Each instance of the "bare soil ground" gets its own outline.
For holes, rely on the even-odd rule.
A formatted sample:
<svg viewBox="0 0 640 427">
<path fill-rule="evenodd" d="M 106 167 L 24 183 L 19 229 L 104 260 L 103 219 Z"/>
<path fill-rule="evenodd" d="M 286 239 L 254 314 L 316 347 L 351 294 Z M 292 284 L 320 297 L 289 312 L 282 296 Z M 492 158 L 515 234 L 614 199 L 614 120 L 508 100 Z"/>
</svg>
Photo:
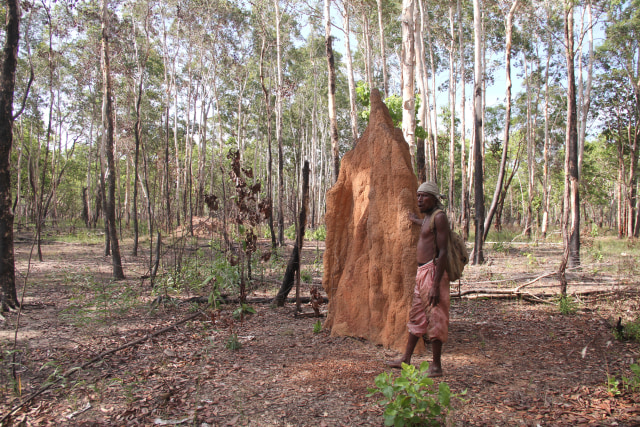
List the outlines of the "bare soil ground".
<svg viewBox="0 0 640 427">
<path fill-rule="evenodd" d="M 278 309 L 266 304 L 252 304 L 257 313 L 235 321 L 232 314 L 238 305 L 230 305 L 183 323 L 138 344 L 110 354 L 83 369 L 67 373 L 104 352 L 145 337 L 199 311 L 196 304 L 169 302 L 152 307 L 153 294 L 148 281 L 139 279 L 148 271 L 148 253 L 130 257 L 130 244 L 124 243 L 126 281 L 110 282 L 110 258 L 102 256 L 103 244 L 64 243 L 51 237 L 43 247 L 45 262 L 31 261 L 22 314 L 10 313 L 0 325 L 0 418 L 51 381 L 68 375 L 5 419 L 5 425 L 64 425 L 331 426 L 384 425 L 378 398 L 366 396 L 377 375 L 388 370 L 384 362 L 398 353 L 361 340 L 345 337 L 331 337 L 328 331 L 314 332 L 315 318 L 295 318 L 293 304 Z M 637 318 L 640 304 L 636 258 L 622 255 L 608 264 L 587 261 L 569 275 L 569 293 L 608 290 L 606 294 L 579 296 L 575 314 L 562 315 L 556 304 L 530 302 L 520 299 L 498 299 L 494 296 L 479 297 L 477 292 L 452 300 L 450 341 L 445 345 L 443 358 L 444 380 L 456 394 L 468 390 L 464 400 L 456 400 L 447 424 L 459 426 L 629 426 L 640 425 L 640 395 L 627 390 L 615 396 L 607 386 L 607 375 L 632 378 L 629 366 L 639 358 L 639 344 L 614 339 L 611 328 L 620 316 L 625 322 Z M 526 283 L 558 268 L 561 246 L 552 244 L 487 245 L 486 265 L 467 267 L 459 290 L 504 291 Z M 265 269 L 253 274 L 258 283 L 251 287 L 250 298 L 275 295 L 283 271 Z M 557 279 L 550 277 L 535 281 L 522 290 L 537 295 L 558 293 Z M 17 268 L 23 280 L 26 275 L 31 244 L 27 239 L 19 239 L 16 246 Z M 317 269 L 322 244 L 310 241 L 305 245 L 303 271 Z M 234 351 L 227 348 L 231 335 L 236 333 L 242 348 Z M 428 353 L 414 357 L 414 365 L 431 358 Z M 309 285 L 303 285 L 302 295 L 308 296 Z M 182 299 L 195 295 L 182 293 Z"/>
</svg>

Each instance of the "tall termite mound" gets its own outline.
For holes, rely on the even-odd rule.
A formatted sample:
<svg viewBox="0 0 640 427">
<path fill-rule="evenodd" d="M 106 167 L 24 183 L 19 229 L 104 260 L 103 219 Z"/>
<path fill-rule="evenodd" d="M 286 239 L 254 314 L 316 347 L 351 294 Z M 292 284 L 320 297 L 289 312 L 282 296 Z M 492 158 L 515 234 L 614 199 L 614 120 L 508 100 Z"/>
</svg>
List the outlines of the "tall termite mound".
<svg viewBox="0 0 640 427">
<path fill-rule="evenodd" d="M 354 149 L 344 155 L 338 179 L 327 195 L 327 208 L 325 220 L 327 232 L 324 260 L 323 286 L 329 299 L 328 315 L 325 327 L 330 328 L 332 335 L 360 337 L 389 348 L 402 349 L 407 337 L 406 328 L 417 266 L 416 250 L 419 228 L 412 225 L 407 216 L 409 212 L 417 212 L 416 203 L 417 180 L 412 168 L 410 151 L 400 129 L 395 128 L 387 107 L 382 101 L 378 90 L 373 89 L 370 98 L 371 110 L 369 124 Z"/>
</svg>

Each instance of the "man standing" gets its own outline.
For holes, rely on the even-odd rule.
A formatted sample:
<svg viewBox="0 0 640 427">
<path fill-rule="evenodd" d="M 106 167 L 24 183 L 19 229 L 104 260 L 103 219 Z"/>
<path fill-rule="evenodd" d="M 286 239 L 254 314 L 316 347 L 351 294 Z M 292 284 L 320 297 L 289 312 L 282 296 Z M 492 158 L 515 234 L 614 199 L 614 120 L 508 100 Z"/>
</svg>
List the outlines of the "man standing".
<svg viewBox="0 0 640 427">
<path fill-rule="evenodd" d="M 427 216 L 421 221 L 414 213 L 409 213 L 409 220 L 415 224 L 420 225 L 421 229 L 417 246 L 417 256 L 418 268 L 408 326 L 409 336 L 404 354 L 400 359 L 388 362 L 389 367 L 400 368 L 403 363 L 410 363 L 412 354 L 419 339 L 425 334 L 432 346 L 433 360 L 428 372 L 429 377 L 442 377 L 441 357 L 442 345 L 447 341 L 449 318 L 450 296 L 449 279 L 445 270 L 447 256 L 449 233 L 449 226 L 447 216 L 442 210 L 442 205 L 439 199 L 440 195 L 436 184 L 432 182 L 425 182 L 419 186 L 417 193 L 418 209 Z"/>
</svg>

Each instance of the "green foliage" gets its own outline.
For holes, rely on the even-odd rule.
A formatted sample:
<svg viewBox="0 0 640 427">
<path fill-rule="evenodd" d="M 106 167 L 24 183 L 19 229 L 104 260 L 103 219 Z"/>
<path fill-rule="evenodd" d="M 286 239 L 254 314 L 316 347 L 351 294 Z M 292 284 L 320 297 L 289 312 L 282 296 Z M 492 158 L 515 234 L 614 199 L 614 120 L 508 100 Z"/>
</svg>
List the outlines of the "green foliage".
<svg viewBox="0 0 640 427">
<path fill-rule="evenodd" d="M 103 323 L 107 324 L 117 319 L 116 315 L 121 315 L 128 312 L 133 307 L 140 303 L 138 290 L 125 282 L 99 280 L 90 274 L 70 274 L 65 277 L 65 281 L 71 288 L 70 305 L 60 313 L 61 317 L 70 321 L 76 325 L 82 325 L 96 323 Z"/>
<path fill-rule="evenodd" d="M 578 305 L 575 301 L 572 296 L 568 295 L 564 295 L 560 297 L 558 304 L 558 309 L 562 315 L 571 315 L 577 313 Z"/>
<path fill-rule="evenodd" d="M 616 339 L 623 341 L 626 340 L 635 341 L 640 343 L 640 318 L 629 322 L 624 325 L 621 330 L 614 328 L 613 333 Z"/>
<path fill-rule="evenodd" d="M 619 381 L 614 375 L 607 374 L 607 391 L 613 396 L 619 396 L 626 392 L 630 392 L 635 393 L 640 391 L 640 365 L 636 363 L 630 365 L 631 375 L 630 377 L 622 376 Z"/>
<path fill-rule="evenodd" d="M 321 332 L 322 330 L 322 322 L 319 320 L 318 319 L 314 325 L 313 330 L 314 334 L 317 334 Z"/>
<path fill-rule="evenodd" d="M 311 283 L 312 281 L 312 272 L 309 272 L 311 271 L 305 269 L 301 271 L 300 275 L 302 282 L 307 283 Z"/>
<path fill-rule="evenodd" d="M 384 397 L 378 402 L 386 407 L 384 413 L 384 421 L 386 426 L 439 426 L 444 424 L 447 414 L 451 408 L 451 394 L 449 387 L 446 382 L 440 382 L 436 391 L 433 379 L 428 377 L 429 364 L 425 360 L 418 370 L 414 365 L 402 364 L 402 370 L 400 376 L 394 379 L 390 372 L 383 372 L 375 378 L 375 387 L 370 389 L 369 397 L 380 393 Z"/>
<path fill-rule="evenodd" d="M 226 344 L 226 348 L 232 351 L 236 351 L 242 348 L 242 343 L 240 342 L 236 333 L 232 333 L 228 338 Z"/>
<path fill-rule="evenodd" d="M 240 306 L 233 311 L 233 317 L 238 320 L 242 319 L 245 315 L 249 315 L 257 313 L 256 312 L 256 310 L 248 304 L 242 303 Z"/>
<path fill-rule="evenodd" d="M 214 255 L 208 256 L 201 250 L 196 251 L 195 256 L 191 256 L 183 259 L 181 265 L 162 277 L 158 283 L 154 288 L 154 292 L 165 294 L 179 294 L 183 292 L 196 293 L 202 293 L 219 292 L 222 290 L 234 291 L 239 283 L 239 269 L 238 265 L 232 265 L 223 252 L 219 253 L 213 248 Z"/>
<path fill-rule="evenodd" d="M 292 224 L 284 230 L 284 235 L 287 239 L 291 240 L 295 240 L 296 238 L 296 228 L 294 224 Z"/>
<path fill-rule="evenodd" d="M 305 239 L 308 240 L 321 241 L 325 241 L 326 237 L 326 227 L 323 225 L 319 225 L 315 230 L 310 230 L 308 228 L 305 232 Z"/>
</svg>

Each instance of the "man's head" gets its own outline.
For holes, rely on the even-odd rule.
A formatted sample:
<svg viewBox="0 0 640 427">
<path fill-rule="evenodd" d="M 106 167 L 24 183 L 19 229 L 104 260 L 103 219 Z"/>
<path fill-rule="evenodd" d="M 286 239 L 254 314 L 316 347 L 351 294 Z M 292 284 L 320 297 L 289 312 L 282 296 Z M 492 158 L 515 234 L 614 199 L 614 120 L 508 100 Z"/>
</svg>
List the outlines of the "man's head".
<svg viewBox="0 0 640 427">
<path fill-rule="evenodd" d="M 436 207 L 440 206 L 440 194 L 437 186 L 434 182 L 428 181 L 420 185 L 417 191 L 418 205 L 421 212 L 429 212 Z"/>
</svg>

